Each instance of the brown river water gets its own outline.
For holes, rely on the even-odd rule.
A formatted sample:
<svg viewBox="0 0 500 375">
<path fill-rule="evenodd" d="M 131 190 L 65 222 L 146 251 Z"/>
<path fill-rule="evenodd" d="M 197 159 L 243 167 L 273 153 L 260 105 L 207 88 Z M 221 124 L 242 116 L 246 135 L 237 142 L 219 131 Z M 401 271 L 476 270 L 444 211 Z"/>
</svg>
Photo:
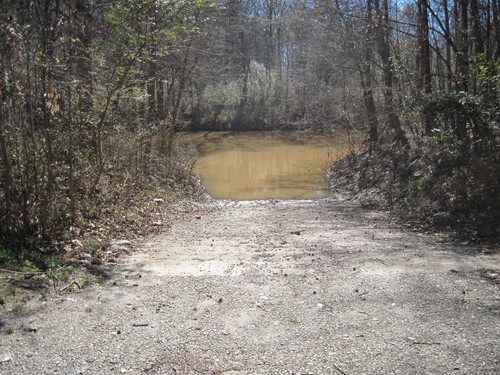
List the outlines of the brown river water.
<svg viewBox="0 0 500 375">
<path fill-rule="evenodd" d="M 195 173 L 201 176 L 202 181 L 214 199 L 250 200 L 273 199 L 307 199 L 324 198 L 331 195 L 326 178 L 326 168 L 334 162 L 348 154 L 361 139 L 360 135 L 354 136 L 337 130 L 334 135 L 322 135 L 299 132 L 210 132 L 183 134 L 182 140 L 196 146 L 201 156 L 194 166 Z"/>
</svg>

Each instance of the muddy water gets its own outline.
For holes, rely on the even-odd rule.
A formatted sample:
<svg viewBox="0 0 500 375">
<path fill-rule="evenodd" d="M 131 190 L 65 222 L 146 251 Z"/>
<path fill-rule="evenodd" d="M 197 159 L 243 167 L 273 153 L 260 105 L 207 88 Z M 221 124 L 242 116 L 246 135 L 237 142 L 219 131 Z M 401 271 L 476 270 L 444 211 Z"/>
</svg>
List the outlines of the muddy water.
<svg viewBox="0 0 500 375">
<path fill-rule="evenodd" d="M 248 132 L 242 133 L 220 132 L 210 132 L 184 135 L 184 140 L 196 145 L 202 156 L 195 165 L 195 173 L 199 174 L 212 197 L 218 199 L 252 200 L 267 199 L 310 199 L 327 197 L 331 195 L 326 179 L 326 167 L 348 153 L 353 147 L 352 138 L 343 133 L 337 133 L 333 136 L 317 135 L 309 135 L 302 132 Z"/>
</svg>

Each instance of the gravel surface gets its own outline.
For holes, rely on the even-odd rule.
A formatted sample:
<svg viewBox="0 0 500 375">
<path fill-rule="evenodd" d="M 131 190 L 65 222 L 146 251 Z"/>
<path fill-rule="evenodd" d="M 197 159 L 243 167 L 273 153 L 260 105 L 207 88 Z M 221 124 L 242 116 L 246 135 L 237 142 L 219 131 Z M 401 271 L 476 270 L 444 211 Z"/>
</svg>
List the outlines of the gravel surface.
<svg viewBox="0 0 500 375">
<path fill-rule="evenodd" d="M 231 375 L 254 374 L 270 375 L 399 374 L 500 374 L 499 305 L 500 298 L 497 271 L 500 267 L 500 255 L 496 251 L 486 254 L 478 249 L 447 242 L 435 236 L 414 233 L 390 221 L 383 213 L 365 210 L 353 203 L 330 200 L 313 201 L 219 202 L 220 208 L 174 225 L 163 234 L 141 241 L 131 255 L 120 257 L 109 273 L 106 283 L 74 292 L 34 299 L 22 310 L 0 305 L 1 321 L 11 332 L 0 335 L 0 374 L 204 374 Z"/>
</svg>

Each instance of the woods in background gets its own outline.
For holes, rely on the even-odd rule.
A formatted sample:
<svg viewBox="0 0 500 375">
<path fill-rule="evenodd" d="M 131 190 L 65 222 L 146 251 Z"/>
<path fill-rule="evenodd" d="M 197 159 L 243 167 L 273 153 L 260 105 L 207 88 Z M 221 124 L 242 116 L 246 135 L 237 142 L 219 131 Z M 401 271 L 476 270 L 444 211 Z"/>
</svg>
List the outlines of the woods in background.
<svg viewBox="0 0 500 375">
<path fill-rule="evenodd" d="M 54 239 L 63 239 L 69 231 L 74 235 L 112 217 L 115 221 L 117 207 L 130 206 L 133 199 L 162 190 L 167 194 L 168 187 L 188 179 L 190 171 L 185 159 L 173 156 L 170 139 L 191 62 L 190 46 L 206 19 L 201 13 L 214 5 L 207 1 L 164 1 L 142 0 L 131 1 L 41 0 L 2 0 L 0 11 L 0 98 L 0 237 L 6 246 L 32 240 L 48 248 Z"/>
<path fill-rule="evenodd" d="M 0 237 L 4 239 L 28 238 L 49 241 L 84 222 L 101 219 L 112 204 L 127 194 L 143 193 L 149 185 L 164 186 L 189 177 L 189 166 L 174 152 L 174 131 L 182 129 L 330 129 L 334 125 L 368 132 L 368 153 L 373 159 L 365 158 L 358 187 L 379 186 L 388 204 L 399 202 L 404 211 L 447 223 L 477 220 L 476 228 L 499 217 L 498 163 L 498 93 L 500 81 L 500 28 L 498 0 L 422 0 L 397 2 L 386 0 L 129 0 L 0 0 Z"/>
</svg>

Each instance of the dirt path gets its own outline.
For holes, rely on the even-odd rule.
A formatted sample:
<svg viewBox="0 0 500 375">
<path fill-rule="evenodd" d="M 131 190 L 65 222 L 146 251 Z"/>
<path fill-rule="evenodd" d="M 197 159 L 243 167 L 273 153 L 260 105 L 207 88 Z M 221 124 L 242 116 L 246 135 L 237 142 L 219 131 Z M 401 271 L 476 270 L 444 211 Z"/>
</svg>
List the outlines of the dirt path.
<svg viewBox="0 0 500 375">
<path fill-rule="evenodd" d="M 482 254 L 473 249 L 443 242 L 433 236 L 418 235 L 404 230 L 388 221 L 384 214 L 364 210 L 354 204 L 325 200 L 319 201 L 228 203 L 219 210 L 175 225 L 164 233 L 140 244 L 133 255 L 121 258 L 106 285 L 34 302 L 29 311 L 21 313 L 4 309 L 4 321 L 15 329 L 12 334 L 0 334 L 0 355 L 8 352 L 13 360 L 0 364 L 0 374 L 260 374 L 264 375 L 407 374 L 498 374 L 500 370 L 499 290 L 493 270 L 500 270 L 500 255 Z"/>
</svg>

